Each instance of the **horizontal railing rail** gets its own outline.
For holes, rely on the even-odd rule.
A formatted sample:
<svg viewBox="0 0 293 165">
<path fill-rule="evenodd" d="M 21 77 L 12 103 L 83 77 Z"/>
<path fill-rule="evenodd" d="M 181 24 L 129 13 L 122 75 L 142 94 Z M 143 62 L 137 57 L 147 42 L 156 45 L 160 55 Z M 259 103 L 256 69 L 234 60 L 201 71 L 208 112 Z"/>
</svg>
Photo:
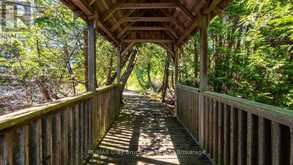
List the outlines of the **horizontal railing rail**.
<svg viewBox="0 0 293 165">
<path fill-rule="evenodd" d="M 70 97 L 58 100 L 54 102 L 43 105 L 22 110 L 12 113 L 6 115 L 0 116 L 0 164 L 7 165 L 17 164 L 32 165 L 47 164 L 51 165 L 68 164 L 81 164 L 83 159 L 85 159 L 91 147 L 98 143 L 120 110 L 120 88 L 117 84 L 96 89 L 96 92 L 88 92 L 78 96 Z"/>
<path fill-rule="evenodd" d="M 250 164 L 263 165 L 293 165 L 293 111 L 248 100 L 207 91 L 208 92 L 199 92 L 198 89 L 178 84 L 176 88 L 177 100 L 177 118 L 195 139 L 199 141 L 202 147 L 208 154 L 215 164 L 234 165 Z M 202 109 L 200 108 L 200 104 L 203 104 Z"/>
</svg>

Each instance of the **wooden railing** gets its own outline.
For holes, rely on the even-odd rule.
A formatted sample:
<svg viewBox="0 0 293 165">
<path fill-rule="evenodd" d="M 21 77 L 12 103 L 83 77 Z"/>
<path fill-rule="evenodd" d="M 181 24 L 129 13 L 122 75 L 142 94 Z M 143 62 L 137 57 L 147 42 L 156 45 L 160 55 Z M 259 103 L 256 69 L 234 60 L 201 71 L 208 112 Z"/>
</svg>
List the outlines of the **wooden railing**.
<svg viewBox="0 0 293 165">
<path fill-rule="evenodd" d="M 176 91 L 177 95 L 177 118 L 195 139 L 198 140 L 203 149 L 207 152 L 209 156 L 215 164 L 224 165 L 293 165 L 293 111 L 286 110 L 281 108 L 251 101 L 244 99 L 229 96 L 212 92 L 199 92 L 198 89 L 181 85 L 177 85 Z M 202 98 L 203 104 L 202 110 L 199 105 Z"/>
<path fill-rule="evenodd" d="M 89 92 L 79 96 L 62 99 L 55 102 L 38 107 L 30 108 L 6 115 L 0 117 L 0 165 L 39 165 L 43 164 L 54 165 L 66 164 L 75 165 L 80 165 L 82 161 L 87 155 L 90 148 L 95 146 L 109 127 L 120 110 L 120 87 L 115 85 L 97 89 L 96 93 L 94 92 Z"/>
</svg>

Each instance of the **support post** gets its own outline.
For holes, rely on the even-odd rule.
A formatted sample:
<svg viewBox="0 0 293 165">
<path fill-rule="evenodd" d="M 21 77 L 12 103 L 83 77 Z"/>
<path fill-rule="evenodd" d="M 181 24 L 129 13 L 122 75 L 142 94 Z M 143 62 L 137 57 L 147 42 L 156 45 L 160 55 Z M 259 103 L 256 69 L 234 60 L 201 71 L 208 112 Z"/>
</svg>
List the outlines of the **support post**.
<svg viewBox="0 0 293 165">
<path fill-rule="evenodd" d="M 208 88 L 208 44 L 207 37 L 208 21 L 208 17 L 206 16 L 201 16 L 203 17 L 201 22 L 200 35 L 200 91 L 206 91 Z"/>
<path fill-rule="evenodd" d="M 96 87 L 96 60 L 95 37 L 95 25 L 94 21 L 89 21 L 88 24 L 88 91 L 90 91 L 94 93 L 94 95 L 90 102 L 89 108 L 92 113 L 91 112 L 92 116 L 91 119 L 93 124 L 92 127 L 93 127 L 93 131 L 92 140 L 93 144 L 90 145 L 95 145 L 98 139 L 98 138 L 97 122 L 98 124 L 97 117 L 98 112 L 97 108 L 97 104 Z"/>
<path fill-rule="evenodd" d="M 174 54 L 175 58 L 174 62 L 175 66 L 175 113 L 177 117 L 178 115 L 177 116 L 178 112 L 177 114 L 178 110 L 178 108 L 177 104 L 178 106 L 177 93 L 177 86 L 179 75 L 178 76 L 179 71 L 178 66 L 179 61 L 177 60 L 179 60 L 177 51 L 174 49 Z"/>
<path fill-rule="evenodd" d="M 175 60 L 175 83 L 177 83 L 179 79 L 178 80 L 179 76 L 179 66 L 178 68 L 179 63 L 179 59 L 177 51 L 174 50 Z"/>
<path fill-rule="evenodd" d="M 89 22 L 88 25 L 88 61 L 88 90 L 91 91 L 95 92 L 96 90 L 96 60 L 95 43 L 95 33 L 94 24 L 93 22 Z"/>
<path fill-rule="evenodd" d="M 117 50 L 117 66 L 116 71 L 117 69 L 117 83 L 120 84 L 121 82 L 121 60 L 122 56 L 121 58 L 122 54 L 122 45 L 120 44 Z"/>
<path fill-rule="evenodd" d="M 199 141 L 202 146 L 203 146 L 204 130 L 204 112 L 205 108 L 204 103 L 204 97 L 201 92 L 208 90 L 208 44 L 207 37 L 208 21 L 208 17 L 205 15 L 203 15 L 201 20 L 200 33 L 200 88 L 199 86 L 200 91 L 199 100 L 200 120 L 200 132 L 199 130 L 200 136 Z"/>
</svg>

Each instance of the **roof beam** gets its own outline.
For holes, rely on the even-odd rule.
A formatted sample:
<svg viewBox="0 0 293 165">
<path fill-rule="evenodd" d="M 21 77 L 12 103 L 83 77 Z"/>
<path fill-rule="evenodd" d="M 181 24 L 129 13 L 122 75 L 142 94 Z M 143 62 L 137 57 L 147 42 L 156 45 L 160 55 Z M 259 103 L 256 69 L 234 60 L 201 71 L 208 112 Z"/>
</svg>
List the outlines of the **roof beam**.
<svg viewBox="0 0 293 165">
<path fill-rule="evenodd" d="M 150 2 L 148 3 L 121 3 L 118 7 L 118 9 L 162 9 L 175 8 L 177 7 L 175 3 L 163 2 Z"/>
<path fill-rule="evenodd" d="M 148 27 L 142 26 L 133 26 L 131 27 L 127 30 L 134 31 L 163 31 L 167 29 L 165 27 L 157 26 L 152 26 Z"/>
<path fill-rule="evenodd" d="M 91 11 L 90 7 L 85 4 L 80 0 L 72 0 L 74 4 L 80 8 L 87 16 L 88 18 L 93 19 L 94 19 L 96 24 L 106 35 L 106 36 L 116 44 L 118 44 L 118 41 L 117 40 L 107 28 L 105 28 L 105 26 L 99 21 L 98 16 L 94 14 L 95 13 Z"/>
<path fill-rule="evenodd" d="M 172 56 L 174 56 L 174 51 L 172 51 L 172 49 L 165 43 L 160 43 L 158 44 L 162 47 Z M 172 57 L 172 58 L 173 58 L 174 57 Z"/>
<path fill-rule="evenodd" d="M 182 10 L 184 14 L 190 18 L 191 20 L 195 20 L 195 17 L 191 11 L 187 8 L 186 7 L 183 3 L 182 5 L 182 2 L 178 0 L 174 0 L 177 6 Z"/>
<path fill-rule="evenodd" d="M 115 4 L 115 5 L 106 11 L 101 20 L 103 22 L 107 21 L 118 9 L 119 4 Z"/>
<path fill-rule="evenodd" d="M 112 6 L 114 7 L 112 7 L 106 11 L 101 20 L 103 22 L 104 22 L 110 18 L 118 9 L 118 6 L 121 4 L 119 3 L 117 3 Z M 126 1 L 128 0 L 122 0 L 121 3 L 127 2 Z"/>
<path fill-rule="evenodd" d="M 166 27 L 168 32 L 170 32 L 177 40 L 179 38 L 175 31 L 169 27 Z"/>
<path fill-rule="evenodd" d="M 150 27 L 142 26 L 127 26 L 129 27 L 125 27 L 117 36 L 118 39 L 120 39 L 123 35 L 129 31 L 163 31 L 170 32 L 174 38 L 178 39 L 178 36 L 175 31 L 170 28 L 166 26 L 148 26 Z"/>
<path fill-rule="evenodd" d="M 172 21 L 172 17 L 124 17 L 126 18 L 122 18 L 120 22 L 119 20 L 120 23 L 129 22 L 168 22 Z"/>
<path fill-rule="evenodd" d="M 186 8 L 184 4 L 178 0 L 173 0 L 173 2 L 159 2 L 141 3 L 119 3 L 115 4 L 112 8 L 108 10 L 102 19 L 102 22 L 104 22 L 108 20 L 117 10 L 130 9 L 163 9 L 174 8 L 178 8 L 187 16 L 192 20 L 196 19 L 195 18 L 195 17 L 191 11 L 187 8 Z"/>
<path fill-rule="evenodd" d="M 117 10 L 126 9 L 154 9 L 161 8 L 159 9 L 172 8 L 176 8 L 176 4 L 174 3 L 123 3 L 126 1 L 124 0 L 123 2 L 115 4 L 114 6 L 107 11 L 106 10 L 106 14 L 102 17 L 101 21 L 104 22 L 108 20 Z"/>
<path fill-rule="evenodd" d="M 90 7 L 85 4 L 80 0 L 72 0 L 73 3 L 83 12 L 88 16 L 90 16 L 94 15 L 94 13 L 90 8 Z"/>
<path fill-rule="evenodd" d="M 142 26 L 144 27 L 137 26 L 139 27 L 131 27 L 127 30 L 132 31 L 167 31 L 171 33 L 175 38 L 178 38 L 178 36 L 171 28 L 167 27 L 164 26 L 164 27 L 159 26 L 147 27 Z"/>
<path fill-rule="evenodd" d="M 186 39 L 186 38 L 189 34 L 193 32 L 198 25 L 198 22 L 193 22 L 191 26 L 187 29 L 185 31 L 178 40 L 176 44 L 176 46 L 177 46 Z"/>
<path fill-rule="evenodd" d="M 184 30 L 184 27 L 183 29 L 182 24 L 184 23 L 178 22 L 180 20 L 176 19 L 176 16 L 180 10 L 177 8 L 171 17 L 172 17 L 172 21 L 170 22 L 170 26 L 173 25 L 176 27 L 174 28 L 178 28 L 181 34 Z M 161 10 L 161 11 L 165 16 L 169 16 L 169 15 L 165 10 Z"/>
<path fill-rule="evenodd" d="M 147 42 L 162 43 L 172 43 L 173 41 L 174 40 L 162 39 L 125 39 L 123 40 L 122 41 L 122 42 L 131 43 L 136 43 Z"/>
<path fill-rule="evenodd" d="M 116 25 L 111 28 L 111 31 L 113 31 L 117 29 L 122 23 L 129 22 L 170 22 L 174 19 L 171 17 L 125 17 L 121 19 Z"/>
<path fill-rule="evenodd" d="M 122 56 L 128 52 L 128 51 L 134 47 L 135 43 L 136 42 L 133 42 L 129 43 L 125 49 L 124 48 L 121 54 Z"/>
<path fill-rule="evenodd" d="M 126 27 L 121 31 L 118 33 L 117 38 L 120 39 L 121 39 L 121 38 L 126 32 L 127 34 L 127 30 L 128 31 L 130 27 L 128 26 Z"/>
<path fill-rule="evenodd" d="M 204 14 L 207 14 L 214 10 L 220 3 L 222 0 L 213 0 L 209 6 L 204 12 Z"/>
<path fill-rule="evenodd" d="M 184 32 L 178 40 L 176 44 L 177 47 L 179 47 L 179 46 L 188 36 L 191 33 L 195 30 L 196 30 L 196 29 L 199 25 L 198 21 L 193 21 L 190 26 L 187 26 L 190 28 L 185 29 Z M 203 15 L 200 15 L 200 10 L 202 6 L 207 2 L 203 0 L 201 0 L 197 6 L 198 7 L 195 12 L 197 13 L 197 18 L 199 18 Z M 216 0 L 212 1 L 214 2 Z"/>
<path fill-rule="evenodd" d="M 99 28 L 113 41 L 116 45 L 119 45 L 119 42 L 117 40 L 107 28 L 97 19 L 96 18 L 96 23 Z"/>
</svg>

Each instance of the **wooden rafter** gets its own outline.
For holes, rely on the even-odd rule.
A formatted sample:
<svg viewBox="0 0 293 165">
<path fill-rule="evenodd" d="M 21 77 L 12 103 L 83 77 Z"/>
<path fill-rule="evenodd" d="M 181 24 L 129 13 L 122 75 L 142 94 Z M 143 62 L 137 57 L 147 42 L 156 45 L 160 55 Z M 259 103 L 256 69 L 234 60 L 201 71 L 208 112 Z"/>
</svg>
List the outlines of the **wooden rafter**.
<svg viewBox="0 0 293 165">
<path fill-rule="evenodd" d="M 195 17 L 190 10 L 185 7 L 179 0 L 172 0 L 175 2 L 158 2 L 140 3 L 119 3 L 115 4 L 112 8 L 108 10 L 102 19 L 103 23 L 104 22 L 110 18 L 117 10 L 130 9 L 136 9 L 134 10 L 141 9 L 163 9 L 174 8 L 178 8 L 187 16 L 192 20 L 194 20 Z M 94 1 L 96 0 L 92 0 Z"/>
<path fill-rule="evenodd" d="M 112 6 L 109 10 L 106 11 L 104 15 L 101 19 L 102 22 L 104 22 L 108 20 L 118 9 L 118 5 L 120 4 L 115 4 L 113 8 Z"/>
<path fill-rule="evenodd" d="M 169 27 L 165 26 L 166 30 L 167 28 L 167 32 L 168 32 L 176 39 L 178 39 L 179 38 L 175 31 Z"/>
<path fill-rule="evenodd" d="M 110 31 L 97 19 L 96 22 L 97 26 L 103 31 L 104 31 L 109 38 L 117 45 L 119 44 L 118 40 L 114 37 Z"/>
<path fill-rule="evenodd" d="M 95 14 L 94 13 L 92 10 L 91 10 L 89 6 L 85 4 L 80 0 L 72 0 L 73 3 L 84 13 L 89 17 Z"/>
<path fill-rule="evenodd" d="M 223 0 L 213 0 L 209 6 L 205 11 L 204 9 L 204 14 L 207 14 L 214 10 L 221 2 Z"/>
<path fill-rule="evenodd" d="M 104 6 L 104 7 L 108 9 L 109 7 L 106 1 L 107 0 L 100 0 L 100 1 Z M 118 22 L 115 17 L 111 17 L 114 19 L 111 19 L 115 22 L 113 23 L 117 23 Z M 121 30 L 120 28 L 119 30 Z"/>
<path fill-rule="evenodd" d="M 191 26 L 187 29 L 185 31 L 181 36 L 177 42 L 176 44 L 177 46 L 184 41 L 189 34 L 192 33 L 192 30 L 193 32 L 198 25 L 198 22 L 193 22 Z"/>
<path fill-rule="evenodd" d="M 175 3 L 169 2 L 150 2 L 148 3 L 122 3 L 118 5 L 118 9 L 162 9 L 175 8 L 177 7 Z"/>
<path fill-rule="evenodd" d="M 118 41 L 117 40 L 113 35 L 99 20 L 97 16 L 97 15 L 93 14 L 95 13 L 91 11 L 90 7 L 85 4 L 80 0 L 72 0 L 74 4 L 78 6 L 83 12 L 87 14 L 88 18 L 93 19 L 94 19 L 97 26 L 106 34 L 108 38 L 114 42 L 116 44 L 118 44 Z"/>
<path fill-rule="evenodd" d="M 114 4 L 111 8 L 107 10 L 101 19 L 102 23 L 103 22 L 107 21 L 118 9 L 118 5 L 119 7 L 120 3 L 115 3 L 117 4 Z M 121 3 L 123 3 L 127 1 L 128 0 L 122 0 Z"/>
<path fill-rule="evenodd" d="M 126 18 L 122 18 L 119 22 L 120 24 L 126 22 L 170 22 L 172 19 L 172 17 L 124 17 Z"/>
<path fill-rule="evenodd" d="M 195 17 L 191 11 L 184 6 L 186 5 L 183 5 L 181 1 L 177 0 L 173 0 L 176 4 L 183 12 L 186 16 L 188 16 L 193 22 L 195 19 Z"/>
<path fill-rule="evenodd" d="M 130 31 L 163 31 L 168 32 L 172 35 L 169 37 L 173 38 L 178 39 L 178 36 L 175 31 L 170 28 L 171 27 L 165 26 L 128 26 L 124 28 L 117 36 L 118 39 L 122 39 L 120 38 L 125 34 Z"/>
<path fill-rule="evenodd" d="M 131 27 L 127 30 L 136 31 L 162 31 L 167 30 L 167 28 L 159 26 L 152 26 L 148 27 L 144 26 L 133 26 Z"/>
<path fill-rule="evenodd" d="M 124 48 L 121 54 L 122 56 L 126 54 L 129 50 L 133 48 L 135 44 L 135 42 L 132 42 L 128 44 L 126 48 Z"/>
<path fill-rule="evenodd" d="M 125 39 L 123 40 L 122 41 L 122 42 L 129 43 L 136 43 L 147 42 L 162 43 L 172 43 L 173 41 L 174 40 L 162 39 Z"/>
<path fill-rule="evenodd" d="M 174 14 L 170 17 L 172 17 L 172 21 L 168 24 L 172 25 L 176 26 L 175 27 L 179 29 L 180 32 L 183 32 L 184 31 L 184 27 L 183 29 L 182 24 L 184 23 L 178 22 L 180 20 L 177 20 L 175 14 L 176 16 L 176 12 L 177 14 L 179 10 L 180 9 L 175 10 Z M 161 10 L 161 11 L 165 16 L 169 16 L 167 12 L 165 10 Z M 170 27 L 169 25 L 168 27 Z"/>
<path fill-rule="evenodd" d="M 198 21 L 193 21 L 191 25 L 190 25 L 188 29 L 187 28 L 178 40 L 176 44 L 177 48 L 180 44 L 182 44 L 183 41 L 197 28 L 199 24 L 198 25 Z M 197 18 L 194 19 L 196 20 L 198 18 L 202 17 L 202 15 L 200 15 L 200 10 L 201 8 L 200 7 L 195 11 L 197 14 Z M 199 6 L 202 6 L 207 2 L 203 1 L 199 1 L 201 2 L 197 5 Z"/>
<path fill-rule="evenodd" d="M 117 29 L 122 23 L 129 22 L 171 22 L 173 18 L 171 17 L 125 17 L 121 19 L 116 25 L 111 28 L 111 31 L 113 31 Z"/>
<path fill-rule="evenodd" d="M 169 46 L 165 43 L 157 43 L 166 50 L 172 57 L 170 58 L 173 58 L 175 54 L 174 55 L 174 51 L 171 50 L 173 49 L 169 47 L 171 46 Z"/>
<path fill-rule="evenodd" d="M 159 1 L 139 0 L 125 0 L 111 1 L 112 3 L 106 0 L 61 0 L 69 7 L 86 21 L 95 21 L 96 27 L 104 34 L 106 38 L 112 41 L 116 46 L 121 43 L 130 45 L 131 42 L 149 42 L 164 43 L 169 47 L 169 43 L 173 42 L 173 44 L 177 47 L 182 45 L 194 31 L 199 29 L 201 17 L 207 17 L 209 20 L 223 11 L 229 0 L 171 0 Z M 152 9 L 158 9 L 153 11 Z"/>
<path fill-rule="evenodd" d="M 117 38 L 120 39 L 121 39 L 121 37 L 125 34 L 126 34 L 129 29 L 129 26 L 126 27 L 121 31 L 118 33 Z"/>
</svg>

